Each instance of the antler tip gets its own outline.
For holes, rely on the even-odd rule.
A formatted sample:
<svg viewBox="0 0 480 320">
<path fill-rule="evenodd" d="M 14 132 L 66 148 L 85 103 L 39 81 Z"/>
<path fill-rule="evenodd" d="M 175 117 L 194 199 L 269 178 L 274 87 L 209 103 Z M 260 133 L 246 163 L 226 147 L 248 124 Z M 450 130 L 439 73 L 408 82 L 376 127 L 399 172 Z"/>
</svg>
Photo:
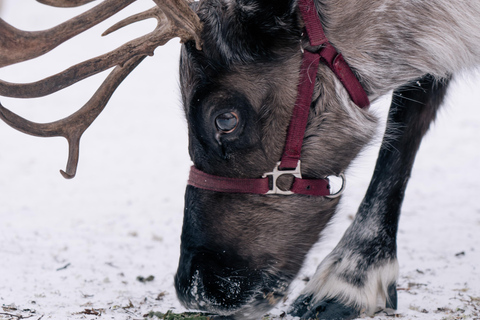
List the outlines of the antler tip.
<svg viewBox="0 0 480 320">
<path fill-rule="evenodd" d="M 47 5 L 55 7 L 76 7 L 81 6 L 90 2 L 95 1 L 93 0 L 72 0 L 68 1 L 62 0 L 35 0 L 38 2 Z"/>
<path fill-rule="evenodd" d="M 69 179 L 73 179 L 75 176 L 75 174 L 69 174 L 62 170 L 60 170 L 61 175 L 66 179 L 69 180 Z"/>
</svg>

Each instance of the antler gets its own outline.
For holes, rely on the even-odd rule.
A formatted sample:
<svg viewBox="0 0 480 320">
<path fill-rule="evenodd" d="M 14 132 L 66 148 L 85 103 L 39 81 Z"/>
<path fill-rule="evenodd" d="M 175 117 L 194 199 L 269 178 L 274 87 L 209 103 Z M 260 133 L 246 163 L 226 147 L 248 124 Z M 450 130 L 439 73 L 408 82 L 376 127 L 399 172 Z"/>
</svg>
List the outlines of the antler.
<svg viewBox="0 0 480 320">
<path fill-rule="evenodd" d="M 83 5 L 93 1 L 95 0 L 37 0 L 37 2 L 48 5 L 58 7 L 75 7 Z"/>
<path fill-rule="evenodd" d="M 44 124 L 34 123 L 17 115 L 0 105 L 0 118 L 15 129 L 31 135 L 43 137 L 64 136 L 69 144 L 69 157 L 66 171 L 60 171 L 65 178 L 74 178 L 77 168 L 79 152 L 79 142 L 83 133 L 98 116 L 105 107 L 113 93 L 120 84 L 147 55 L 153 55 L 154 49 L 164 44 L 174 37 L 180 37 L 182 42 L 194 40 L 198 49 L 201 49 L 200 34 L 203 28 L 198 17 L 184 0 L 154 0 L 156 7 L 123 20 L 106 31 L 105 35 L 137 21 L 156 17 L 158 24 L 153 32 L 133 40 L 110 52 L 71 67 L 55 75 L 33 83 L 17 84 L 0 81 L 0 95 L 18 98 L 30 98 L 44 96 L 60 90 L 100 72 L 116 66 L 95 94 L 80 110 L 61 120 Z M 32 59 L 48 52 L 60 44 L 97 24 L 118 12 L 137 0 L 105 0 L 94 8 L 49 30 L 37 32 L 27 32 L 16 29 L 0 19 L 0 67 Z M 36 0 L 42 3 L 59 7 L 78 6 L 94 0 Z"/>
</svg>

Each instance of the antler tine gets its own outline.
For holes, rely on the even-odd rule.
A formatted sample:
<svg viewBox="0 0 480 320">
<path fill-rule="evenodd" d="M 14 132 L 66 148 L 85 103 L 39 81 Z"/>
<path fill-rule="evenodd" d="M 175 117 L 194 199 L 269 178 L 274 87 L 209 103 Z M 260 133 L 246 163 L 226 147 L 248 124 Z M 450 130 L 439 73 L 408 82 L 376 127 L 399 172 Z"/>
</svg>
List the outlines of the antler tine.
<svg viewBox="0 0 480 320">
<path fill-rule="evenodd" d="M 182 44 L 190 40 L 194 40 L 196 44 L 197 49 L 201 50 L 202 45 L 201 34 L 203 26 L 197 14 L 189 7 L 188 3 L 194 2 L 190 0 L 153 0 L 158 6 L 147 11 L 130 17 L 119 22 L 104 32 L 103 35 L 107 35 L 121 28 L 133 23 L 150 18 L 156 18 L 158 22 L 157 28 L 152 34 L 153 37 L 160 40 L 158 45 L 162 45 L 174 37 L 180 37 Z"/>
<path fill-rule="evenodd" d="M 132 23 L 151 18 L 156 18 L 158 22 L 156 29 L 151 33 L 133 40 L 108 53 L 75 65 L 57 74 L 36 82 L 23 84 L 10 83 L 5 81 L 0 80 L 0 95 L 9 97 L 20 98 L 30 98 L 41 97 L 63 89 L 79 81 L 117 65 L 121 65 L 127 61 L 133 56 L 138 55 L 153 55 L 154 50 L 176 36 L 180 37 L 182 42 L 195 39 L 197 48 L 201 49 L 200 31 L 202 27 L 197 15 L 189 8 L 185 1 L 181 0 L 164 0 L 168 9 L 156 7 L 128 18 L 119 22 L 107 30 L 103 35 L 106 35 Z M 180 24 L 181 19 L 185 16 L 192 15 L 197 18 L 189 21 L 188 25 Z M 174 13 L 172 8 L 174 1 L 185 5 Z"/>
<path fill-rule="evenodd" d="M 123 26 L 148 18 L 157 18 L 158 24 L 154 31 L 142 37 L 137 38 L 108 53 L 76 65 L 58 74 L 31 84 L 16 84 L 0 81 L 0 95 L 15 97 L 37 97 L 58 91 L 89 76 L 117 65 L 91 99 L 79 110 L 70 116 L 61 120 L 45 124 L 34 123 L 19 116 L 0 105 L 0 118 L 16 129 L 28 134 L 44 137 L 61 136 L 65 137 L 69 144 L 69 157 L 66 171 L 60 171 L 65 178 L 74 178 L 76 171 L 79 154 L 79 142 L 83 133 L 102 111 L 113 93 L 126 76 L 148 55 L 153 55 L 154 50 L 176 36 L 183 42 L 195 39 L 198 49 L 201 49 L 201 37 L 202 25 L 198 17 L 184 0 L 154 0 L 158 6 L 143 13 L 131 17 L 113 26 L 106 33 L 112 32 Z M 62 42 L 85 30 L 112 15 L 136 0 L 106 0 L 101 4 L 81 15 L 47 31 L 37 33 L 20 31 L 0 19 L 0 34 L 6 35 L 0 40 L 0 67 L 33 58 L 49 51 Z M 41 0 L 57 5 L 60 5 L 68 0 Z M 88 0 L 72 0 L 79 4 Z M 57 35 L 62 36 L 61 40 L 53 40 Z M 70 28 L 77 29 L 73 31 L 66 30 Z M 14 41 L 18 37 L 18 44 Z M 67 37 L 62 32 L 68 33 Z"/>
<path fill-rule="evenodd" d="M 77 7 L 91 2 L 95 0 L 35 0 L 38 2 L 47 5 L 57 7 Z"/>
<path fill-rule="evenodd" d="M 29 32 L 17 29 L 0 18 L 0 33 L 2 36 L 0 39 L 0 67 L 2 67 L 35 58 L 44 54 L 52 50 L 59 45 L 64 42 L 105 20 L 137 0 L 105 0 L 105 1 L 82 14 L 48 30 L 33 32 Z M 55 0 L 50 2 L 60 5 L 63 1 Z M 82 1 L 76 2 L 80 4 Z"/>
<path fill-rule="evenodd" d="M 133 23 L 141 21 L 152 18 L 156 18 L 158 22 L 157 26 L 162 22 L 160 21 L 164 21 L 161 11 L 158 7 L 154 7 L 149 10 L 145 11 L 129 17 L 125 19 L 120 21 L 105 31 L 101 36 L 105 36 Z"/>
<path fill-rule="evenodd" d="M 0 80 L 0 96 L 19 98 L 32 98 L 45 96 L 63 89 L 80 81 L 117 65 L 122 65 L 134 56 L 139 56 L 152 55 L 153 51 L 156 46 L 144 41 L 149 37 L 144 36 L 130 42 L 113 51 L 95 58 L 82 62 L 54 75 L 39 81 L 31 83 L 23 83 L 17 84 Z"/>
<path fill-rule="evenodd" d="M 54 122 L 41 124 L 32 122 L 17 115 L 4 107 L 0 103 L 0 118 L 12 127 L 20 131 L 34 136 L 43 137 L 55 137 L 60 136 L 67 139 L 69 146 L 69 154 L 66 171 L 60 170 L 63 177 L 67 179 L 71 179 L 75 176 L 77 168 L 79 156 L 79 145 L 81 137 L 86 130 L 104 109 L 113 93 L 120 84 L 143 60 L 147 56 L 137 56 L 128 61 L 123 67 L 118 66 L 114 69 L 89 101 L 79 110 L 73 114 L 63 119 Z"/>
</svg>

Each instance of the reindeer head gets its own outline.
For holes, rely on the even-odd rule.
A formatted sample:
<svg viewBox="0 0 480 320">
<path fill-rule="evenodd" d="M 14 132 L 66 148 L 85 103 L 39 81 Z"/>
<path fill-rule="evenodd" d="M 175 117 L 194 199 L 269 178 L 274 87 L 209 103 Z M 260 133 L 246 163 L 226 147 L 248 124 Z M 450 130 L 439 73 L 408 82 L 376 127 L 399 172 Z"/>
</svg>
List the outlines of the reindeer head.
<svg viewBox="0 0 480 320">
<path fill-rule="evenodd" d="M 44 95 L 111 66 L 117 66 L 93 99 L 81 110 L 70 117 L 53 124 L 41 125 L 30 123 L 0 106 L 0 117 L 13 126 L 27 133 L 44 136 L 63 135 L 70 141 L 70 158 L 64 177 L 74 177 L 78 155 L 78 142 L 82 133 L 101 111 L 115 88 L 142 59 L 173 36 L 180 36 L 184 43 L 181 54 L 180 81 L 183 103 L 189 131 L 189 152 L 195 167 L 208 174 L 231 178 L 260 178 L 264 173 L 272 171 L 282 154 L 289 122 L 296 97 L 303 47 L 307 45 L 295 0 L 203 0 L 186 6 L 182 0 L 154 0 L 157 5 L 154 9 L 124 21 L 109 31 L 141 19 L 155 17 L 160 21 L 156 31 L 121 48 L 94 61 L 88 61 L 73 68 L 71 77 L 64 73 L 35 86 L 7 86 L 0 82 L 0 94 L 19 97 Z M 243 319 L 257 318 L 284 297 L 289 284 L 298 272 L 308 251 L 317 240 L 332 216 L 339 199 L 301 195 L 260 195 L 209 191 L 188 185 L 186 190 L 180 261 L 175 281 L 178 297 L 185 306 Z M 320 65 L 302 149 L 302 177 L 314 179 L 341 174 L 374 133 L 374 117 L 353 105 L 342 86 L 327 67 Z M 13 48 L 14 54 L 0 55 L 0 64 L 7 65 L 43 54 L 63 41 L 44 40 L 58 38 L 52 33 L 30 45 L 32 50 Z M 105 0 L 88 15 L 97 23 L 136 0 Z M 0 31 L 13 39 L 21 37 L 20 31 L 0 21 Z M 292 182 L 292 176 L 281 176 L 277 183 L 280 188 L 288 189 Z M 41 0 L 50 4 L 64 6 L 67 0 Z M 65 39 L 79 33 L 78 28 L 69 28 L 77 32 L 65 35 Z M 79 19 L 69 23 L 88 25 Z M 76 4 L 86 3 L 90 0 L 79 0 Z"/>
</svg>

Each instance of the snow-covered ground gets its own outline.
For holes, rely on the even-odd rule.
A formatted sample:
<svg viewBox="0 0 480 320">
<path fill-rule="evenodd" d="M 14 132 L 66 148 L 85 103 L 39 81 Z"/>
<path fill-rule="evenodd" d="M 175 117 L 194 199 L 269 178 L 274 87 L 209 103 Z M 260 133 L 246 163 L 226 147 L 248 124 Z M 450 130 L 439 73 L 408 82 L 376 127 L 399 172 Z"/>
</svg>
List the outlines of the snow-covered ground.
<svg viewBox="0 0 480 320">
<path fill-rule="evenodd" d="M 43 139 L 27 136 L 0 124 L 0 319 L 140 319 L 150 311 L 184 311 L 176 299 L 173 284 L 178 258 L 183 206 L 183 194 L 190 162 L 187 152 L 187 134 L 179 99 L 177 71 L 179 44 L 174 40 L 144 61 L 120 87 L 105 110 L 83 137 L 77 178 L 65 181 L 58 172 L 66 164 L 67 146 L 62 138 Z M 473 72 L 458 78 L 435 125 L 426 138 L 418 156 L 403 208 L 398 243 L 401 274 L 399 281 L 399 308 L 396 316 L 407 319 L 480 319 L 480 141 L 480 74 Z M 74 63 L 101 53 L 154 27 L 154 22 L 144 22 L 102 39 L 98 35 L 113 23 L 109 20 L 52 53 L 35 61 L 0 70 L 0 78 L 14 82 L 29 82 L 62 70 Z M 366 189 L 378 148 L 378 144 L 365 152 L 347 173 L 348 187 L 340 210 L 324 241 L 313 250 L 299 276 L 292 285 L 290 298 L 273 311 L 273 315 L 280 315 L 304 285 L 302 279 L 313 274 L 316 266 L 335 244 L 349 223 Z M 52 96 L 24 101 L 2 98 L 1 103 L 34 121 L 47 122 L 66 116 L 84 104 L 104 77 L 105 73 Z M 22 29 L 32 30 L 50 27 L 78 13 L 79 9 L 56 9 L 41 5 L 32 0 L 4 0 L 0 17 Z M 151 7 L 151 2 L 139 1 L 113 19 Z M 372 106 L 372 111 L 383 117 L 390 101 L 386 98 Z M 383 312 L 374 319 L 390 319 Z"/>
</svg>

